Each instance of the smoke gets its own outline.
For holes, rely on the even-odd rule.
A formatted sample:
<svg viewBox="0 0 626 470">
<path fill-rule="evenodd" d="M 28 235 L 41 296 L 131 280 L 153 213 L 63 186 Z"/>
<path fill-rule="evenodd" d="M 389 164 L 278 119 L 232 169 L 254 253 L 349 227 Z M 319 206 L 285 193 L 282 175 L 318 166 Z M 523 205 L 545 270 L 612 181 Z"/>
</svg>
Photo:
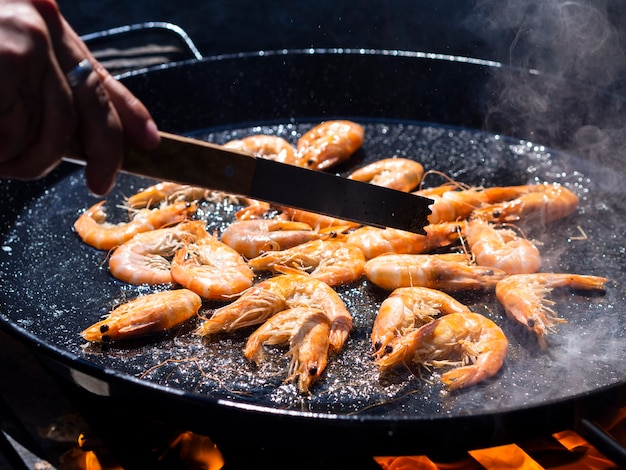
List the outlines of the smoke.
<svg viewBox="0 0 626 470">
<path fill-rule="evenodd" d="M 478 2 L 470 21 L 474 21 L 482 33 L 492 37 L 508 37 L 511 41 L 503 44 L 507 49 L 508 64 L 529 69 L 536 69 L 546 73 L 577 80 L 593 82 L 596 86 L 603 87 L 612 83 L 616 75 L 624 66 L 619 33 L 615 25 L 609 21 L 606 2 L 598 2 L 566 0 L 513 0 L 505 3 L 500 0 L 483 0 Z"/>
<path fill-rule="evenodd" d="M 625 150 L 623 144 L 626 133 L 626 103 L 623 97 L 626 68 L 621 21 L 625 4 L 612 6 L 611 1 L 557 0 L 478 0 L 465 25 L 488 43 L 493 44 L 493 51 L 507 67 L 496 73 L 489 88 L 488 105 L 485 124 L 487 129 L 522 137 L 539 143 L 577 151 L 588 159 L 612 166 L 619 165 L 623 168 Z"/>
</svg>

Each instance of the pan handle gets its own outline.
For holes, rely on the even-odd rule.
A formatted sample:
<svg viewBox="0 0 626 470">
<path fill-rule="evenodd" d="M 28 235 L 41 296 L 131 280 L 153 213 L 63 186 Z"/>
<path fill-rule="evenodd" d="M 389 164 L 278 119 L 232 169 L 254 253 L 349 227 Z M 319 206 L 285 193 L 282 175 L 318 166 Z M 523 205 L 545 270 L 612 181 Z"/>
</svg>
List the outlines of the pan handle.
<svg viewBox="0 0 626 470">
<path fill-rule="evenodd" d="M 616 441 L 613 437 L 597 424 L 584 418 L 580 420 L 578 432 L 591 444 L 613 462 L 621 468 L 626 468 L 626 448 Z"/>
<path fill-rule="evenodd" d="M 80 37 L 88 46 L 94 55 L 112 75 L 116 75 L 133 70 L 158 65 L 186 60 L 201 60 L 203 56 L 185 30 L 176 24 L 165 22 L 146 22 L 122 26 L 83 35 Z M 154 39 L 155 33 L 159 35 L 161 39 Z M 168 41 L 162 40 L 167 36 Z"/>
</svg>

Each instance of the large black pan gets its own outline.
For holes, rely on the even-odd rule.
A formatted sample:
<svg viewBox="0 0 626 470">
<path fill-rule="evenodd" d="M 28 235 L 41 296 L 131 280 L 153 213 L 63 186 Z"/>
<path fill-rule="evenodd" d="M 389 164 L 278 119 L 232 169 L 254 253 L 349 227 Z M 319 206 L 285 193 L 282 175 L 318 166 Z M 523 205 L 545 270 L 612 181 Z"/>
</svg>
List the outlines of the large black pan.
<svg viewBox="0 0 626 470">
<path fill-rule="evenodd" d="M 510 353 L 499 375 L 483 384 L 453 393 L 404 370 L 381 378 L 370 358 L 368 332 L 377 309 L 386 294 L 363 281 L 338 289 L 355 317 L 355 329 L 343 353 L 332 359 L 324 376 L 307 397 L 299 396 L 291 385 L 282 384 L 285 364 L 278 352 L 270 352 L 277 362 L 258 371 L 241 356 L 244 333 L 208 342 L 192 335 L 194 322 L 170 334 L 131 343 L 85 347 L 78 333 L 120 301 L 151 290 L 114 281 L 106 269 L 106 254 L 86 247 L 70 229 L 79 212 L 97 201 L 87 193 L 80 170 L 67 164 L 39 183 L 4 181 L 0 192 L 2 233 L 0 318 L 3 327 L 29 345 L 58 373 L 92 395 L 130 405 L 165 420 L 212 436 L 224 449 L 249 446 L 334 453 L 403 454 L 469 449 L 578 426 L 582 419 L 596 419 L 622 405 L 626 382 L 624 263 L 624 186 L 615 184 L 626 174 L 620 158 L 609 158 L 600 152 L 577 152 L 573 147 L 582 135 L 604 136 L 609 145 L 611 135 L 600 132 L 621 116 L 622 98 L 594 90 L 593 101 L 563 100 L 569 107 L 563 116 L 549 107 L 529 122 L 505 96 L 507 79 L 518 76 L 532 90 L 553 89 L 554 82 L 570 96 L 581 97 L 587 87 L 471 59 L 384 51 L 330 51 L 278 52 L 213 58 L 143 71 L 121 78 L 149 106 L 162 130 L 198 135 L 218 143 L 255 132 L 274 132 L 291 140 L 320 120 L 339 117 L 357 120 L 366 127 L 366 143 L 351 162 L 338 170 L 343 174 L 374 159 L 397 155 L 419 159 L 427 169 L 441 170 L 459 181 L 474 185 L 506 185 L 545 181 L 564 183 L 581 197 L 581 206 L 573 216 L 548 226 L 525 227 L 528 236 L 540 240 L 545 270 L 600 275 L 610 278 L 606 295 L 592 295 L 566 290 L 553 292 L 557 312 L 569 322 L 548 338 L 549 351 L 541 351 L 534 338 L 505 318 L 493 295 L 463 295 L 459 298 L 500 324 L 510 338 Z M 122 175 L 107 204 L 115 218 L 115 203 L 151 182 Z M 228 204 L 205 205 L 203 213 L 211 229 L 220 231 L 236 207 Z M 587 104 L 592 101 L 602 106 L 600 114 Z M 207 303 L 205 313 L 215 306 Z"/>
</svg>

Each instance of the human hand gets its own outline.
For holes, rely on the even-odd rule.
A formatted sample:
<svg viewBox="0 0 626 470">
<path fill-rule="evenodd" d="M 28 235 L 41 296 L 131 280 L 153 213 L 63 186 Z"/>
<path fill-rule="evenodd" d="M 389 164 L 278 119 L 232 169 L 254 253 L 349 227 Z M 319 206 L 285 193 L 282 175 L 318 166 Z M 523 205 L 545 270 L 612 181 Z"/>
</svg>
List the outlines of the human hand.
<svg viewBox="0 0 626 470">
<path fill-rule="evenodd" d="M 62 16 L 54 0 L 0 0 L 0 177 L 23 179 L 30 179 L 44 176 L 58 164 L 72 134 L 78 134 L 87 157 L 85 175 L 89 189 L 97 195 L 105 195 L 111 188 L 123 158 L 124 139 L 140 147 L 149 149 L 158 146 L 159 138 L 156 126 L 145 106 L 122 84 L 116 80 L 97 62 L 84 43 Z M 70 86 L 66 75 L 86 58 L 94 71 L 88 70 L 74 86 Z"/>
</svg>

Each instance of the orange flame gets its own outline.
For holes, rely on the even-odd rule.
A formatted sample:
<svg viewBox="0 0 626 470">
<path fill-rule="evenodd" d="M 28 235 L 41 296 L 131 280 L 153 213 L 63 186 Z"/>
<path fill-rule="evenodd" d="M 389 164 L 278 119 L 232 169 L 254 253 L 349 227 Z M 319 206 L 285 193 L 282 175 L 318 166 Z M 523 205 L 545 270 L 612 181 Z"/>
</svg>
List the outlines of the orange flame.
<svg viewBox="0 0 626 470">
<path fill-rule="evenodd" d="M 166 452 L 175 452 L 183 468 L 201 468 L 207 470 L 218 470 L 223 467 L 224 461 L 220 452 L 210 438 L 190 432 L 183 432 L 175 438 Z M 82 433 L 78 438 L 77 445 L 61 457 L 61 469 L 66 470 L 124 470 L 116 463 L 112 461 L 111 456 L 107 454 L 106 449 L 99 447 L 92 442 L 90 446 L 89 439 Z"/>
<path fill-rule="evenodd" d="M 209 437 L 204 436 L 190 432 L 183 432 L 172 443 L 171 447 L 178 450 L 181 462 L 189 468 L 202 468 L 208 470 L 218 470 L 223 467 L 224 461 L 221 453 L 213 442 Z"/>
<path fill-rule="evenodd" d="M 469 451 L 466 457 L 451 463 L 437 463 L 424 456 L 379 456 L 373 458 L 382 470 L 503 470 L 511 469 L 522 470 L 606 470 L 616 468 L 615 464 L 602 454 L 583 438 L 573 431 L 566 430 L 544 438 L 539 438 L 527 443 L 511 444 Z M 189 432 L 182 432 L 169 446 L 168 452 L 176 452 L 182 462 L 194 469 L 199 465 L 208 470 L 220 470 L 224 465 L 224 458 L 210 438 Z M 81 434 L 77 447 L 65 456 L 63 470 L 120 470 L 120 467 L 103 465 L 95 453 L 84 446 L 85 437 Z M 605 427 L 621 445 L 626 445 L 626 407 L 620 409 Z"/>
<path fill-rule="evenodd" d="M 563 431 L 552 436 L 554 440 L 549 438 L 518 445 L 512 444 L 476 450 L 468 451 L 468 457 L 452 463 L 435 463 L 425 456 L 379 457 L 374 458 L 378 465 L 384 470 L 458 470 L 462 469 L 477 470 L 505 470 L 509 469 L 522 470 L 589 470 L 606 470 L 616 468 L 615 464 L 603 455 L 584 439 L 573 431 Z M 626 417 L 626 408 L 620 415 L 622 419 Z M 544 454 L 553 456 L 549 458 L 542 458 Z M 612 428 L 616 425 L 617 421 L 613 421 Z"/>
</svg>

